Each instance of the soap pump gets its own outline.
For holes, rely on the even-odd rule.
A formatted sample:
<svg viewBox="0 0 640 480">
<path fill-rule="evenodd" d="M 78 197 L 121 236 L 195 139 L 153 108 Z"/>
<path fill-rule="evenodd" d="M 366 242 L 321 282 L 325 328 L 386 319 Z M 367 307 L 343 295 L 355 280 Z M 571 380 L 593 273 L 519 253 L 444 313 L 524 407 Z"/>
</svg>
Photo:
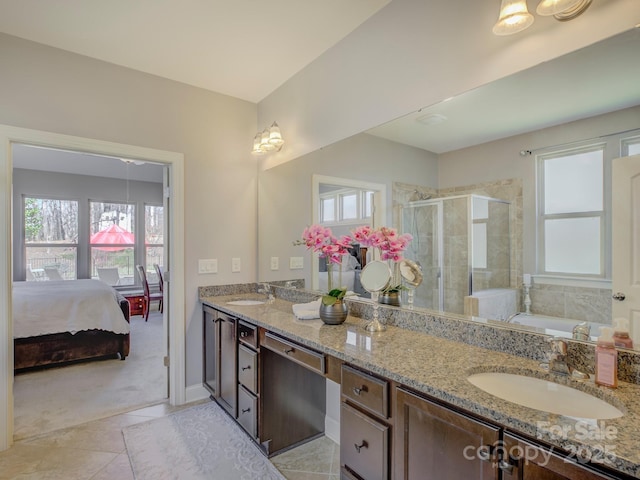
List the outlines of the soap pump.
<svg viewBox="0 0 640 480">
<path fill-rule="evenodd" d="M 633 341 L 629 335 L 629 321 L 625 318 L 615 318 L 613 322 L 614 330 L 613 339 L 616 347 L 629 348 L 629 349 L 633 348 Z"/>
<path fill-rule="evenodd" d="M 613 336 L 613 328 L 604 326 L 600 328 L 600 335 L 598 338 L 595 353 L 595 383 L 612 388 L 616 388 L 618 383 L 617 366 L 617 359 L 618 353 L 615 347 Z"/>
</svg>

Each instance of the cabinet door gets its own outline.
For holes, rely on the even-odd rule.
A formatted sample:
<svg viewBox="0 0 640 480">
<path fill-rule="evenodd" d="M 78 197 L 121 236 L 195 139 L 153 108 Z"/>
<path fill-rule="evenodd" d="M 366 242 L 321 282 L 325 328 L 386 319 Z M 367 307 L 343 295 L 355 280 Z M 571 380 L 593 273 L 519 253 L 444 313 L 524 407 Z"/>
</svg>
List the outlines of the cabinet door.
<svg viewBox="0 0 640 480">
<path fill-rule="evenodd" d="M 237 352 L 236 329 L 236 320 L 232 317 L 220 313 L 220 399 L 220 403 L 235 419 L 237 415 Z"/>
<path fill-rule="evenodd" d="M 389 428 L 366 414 L 361 412 L 343 402 L 341 406 L 340 453 L 340 460 L 344 468 L 367 480 L 385 480 L 389 479 L 388 470 L 388 444 Z"/>
<path fill-rule="evenodd" d="M 499 470 L 493 466 L 493 446 L 499 444 L 499 428 L 481 422 L 430 401 L 399 387 L 396 391 L 396 416 L 394 450 L 395 478 L 400 479 L 429 480 L 464 480 L 499 479 Z"/>
<path fill-rule="evenodd" d="M 213 398 L 218 398 L 220 389 L 219 380 L 219 323 L 215 310 L 205 306 L 203 310 L 203 383 Z"/>
<path fill-rule="evenodd" d="M 509 457 L 500 462 L 500 468 L 503 472 L 503 480 L 590 480 L 619 479 L 620 477 L 597 472 L 565 457 L 551 452 L 547 449 L 505 432 L 504 437 L 504 451 Z"/>
</svg>

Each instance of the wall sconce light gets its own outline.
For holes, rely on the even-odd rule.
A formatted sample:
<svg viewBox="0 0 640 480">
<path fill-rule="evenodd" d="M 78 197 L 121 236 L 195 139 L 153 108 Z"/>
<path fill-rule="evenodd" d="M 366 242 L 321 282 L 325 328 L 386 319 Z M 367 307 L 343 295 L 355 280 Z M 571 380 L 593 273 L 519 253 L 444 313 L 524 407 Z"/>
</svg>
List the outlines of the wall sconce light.
<svg viewBox="0 0 640 480">
<path fill-rule="evenodd" d="M 284 143 L 278 124 L 274 121 L 269 128 L 265 128 L 262 132 L 258 132 L 254 137 L 252 153 L 258 155 L 275 151 L 279 152 L 281 150 Z"/>
<path fill-rule="evenodd" d="M 497 35 L 508 35 L 517 33 L 529 27 L 534 21 L 534 16 L 528 12 L 527 7 L 526 0 L 502 0 L 499 18 L 493 29 L 493 33 Z M 552 16 L 559 21 L 567 21 L 577 17 L 585 11 L 590 5 L 593 0 L 541 0 L 536 9 L 537 14 L 543 16 Z"/>
</svg>

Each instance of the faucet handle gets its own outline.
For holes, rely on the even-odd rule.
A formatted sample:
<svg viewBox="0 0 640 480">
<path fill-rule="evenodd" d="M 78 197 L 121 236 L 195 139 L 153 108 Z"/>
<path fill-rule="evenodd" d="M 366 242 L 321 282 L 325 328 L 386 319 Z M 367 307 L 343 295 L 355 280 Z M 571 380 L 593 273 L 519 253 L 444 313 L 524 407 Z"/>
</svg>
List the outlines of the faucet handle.
<svg viewBox="0 0 640 480">
<path fill-rule="evenodd" d="M 567 355 L 567 344 L 566 340 L 560 337 L 552 337 L 547 340 L 550 344 L 552 353 L 562 355 L 564 356 Z"/>
</svg>

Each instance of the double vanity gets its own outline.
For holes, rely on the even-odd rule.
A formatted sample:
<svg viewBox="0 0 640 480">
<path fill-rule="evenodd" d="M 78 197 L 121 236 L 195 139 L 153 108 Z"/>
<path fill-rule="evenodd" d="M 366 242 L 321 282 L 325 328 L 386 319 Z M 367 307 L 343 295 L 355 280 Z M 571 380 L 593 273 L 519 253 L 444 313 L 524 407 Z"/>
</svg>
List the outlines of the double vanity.
<svg viewBox="0 0 640 480">
<path fill-rule="evenodd" d="M 548 373 L 536 360 L 476 346 L 411 329 L 389 326 L 385 332 L 365 332 L 365 319 L 350 315 L 342 325 L 326 325 L 320 320 L 297 320 L 292 311 L 293 303 L 300 302 L 279 288 L 277 298 L 264 299 L 253 293 L 227 295 L 202 289 L 200 294 L 204 315 L 204 382 L 214 399 L 229 412 L 269 457 L 324 434 L 327 379 L 340 385 L 340 447 L 341 479 L 427 479 L 431 478 L 492 479 L 591 479 L 640 478 L 640 386 L 622 381 L 617 391 L 595 386 L 592 380 L 578 380 Z M 353 301 L 351 310 L 356 314 L 367 309 L 367 302 Z M 424 314 L 425 330 L 437 318 Z"/>
</svg>

